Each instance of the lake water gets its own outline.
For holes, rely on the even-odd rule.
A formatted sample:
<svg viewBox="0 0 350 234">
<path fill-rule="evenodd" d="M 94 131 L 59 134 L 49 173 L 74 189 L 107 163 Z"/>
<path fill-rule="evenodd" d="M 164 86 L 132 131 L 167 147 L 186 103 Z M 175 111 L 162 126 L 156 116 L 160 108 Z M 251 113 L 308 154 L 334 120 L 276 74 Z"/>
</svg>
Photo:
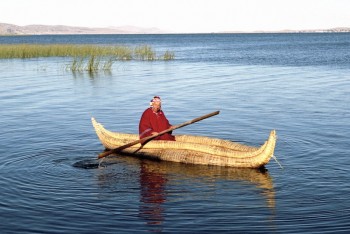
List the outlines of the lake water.
<svg viewBox="0 0 350 234">
<path fill-rule="evenodd" d="M 175 52 L 176 60 L 148 62 L 134 61 L 114 63 L 110 73 L 73 73 L 65 69 L 71 58 L 0 59 L 0 160 L 0 233 L 93 233 L 178 232 L 279 233 L 347 233 L 350 229 L 350 141 L 350 33 L 333 34 L 212 34 L 180 35 L 120 35 L 22 36 L 0 37 L 0 43 L 93 43 L 107 45 L 120 44 L 134 46 L 145 44 L 150 45 L 158 52 L 169 50 Z M 114 158 L 112 163 L 96 169 L 85 169 L 72 166 L 77 162 L 96 158 L 103 149 L 89 121 L 92 115 L 109 130 L 136 133 L 140 116 L 154 94 L 163 98 L 163 109 L 172 124 L 178 124 L 217 110 L 221 111 L 219 115 L 177 130 L 174 134 L 189 134 L 211 136 L 258 146 L 266 140 L 270 130 L 277 129 L 278 139 L 275 154 L 283 169 L 272 159 L 266 166 L 267 171 L 191 165 L 143 160 L 124 156 Z"/>
</svg>

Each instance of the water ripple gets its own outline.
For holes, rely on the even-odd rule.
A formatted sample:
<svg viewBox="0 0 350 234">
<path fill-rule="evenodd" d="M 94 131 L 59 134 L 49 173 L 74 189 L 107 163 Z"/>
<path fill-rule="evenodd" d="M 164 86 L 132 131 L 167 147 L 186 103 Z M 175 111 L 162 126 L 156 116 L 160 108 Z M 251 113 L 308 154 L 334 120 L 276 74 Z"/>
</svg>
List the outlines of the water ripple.
<svg viewBox="0 0 350 234">
<path fill-rule="evenodd" d="M 1 230 L 6 233 L 29 233 L 96 232 L 100 233 L 133 232 L 216 232 L 221 231 L 245 233 L 249 232 L 274 233 L 339 233 L 349 229 L 350 204 L 347 197 L 350 192 L 348 184 L 350 163 L 348 142 L 350 129 L 349 120 L 349 73 L 347 57 L 349 34 L 267 35 L 161 35 L 162 40 L 153 35 L 95 36 L 53 36 L 52 40 L 80 40 L 115 44 L 119 41 L 130 40 L 134 43 L 147 41 L 164 49 L 172 45 L 178 58 L 168 63 L 158 61 L 150 63 L 138 61 L 116 64 L 110 74 L 73 74 L 62 69 L 67 62 L 66 58 L 44 58 L 25 60 L 0 60 L 0 107 L 2 111 L 0 121 L 0 177 L 0 202 Z M 257 146 L 265 142 L 271 129 L 276 129 L 278 138 L 275 154 L 284 169 L 271 159 L 267 166 L 268 172 L 154 162 L 127 157 L 108 158 L 98 165 L 96 157 L 103 149 L 90 123 L 91 116 L 101 119 L 108 129 L 136 134 L 139 117 L 153 95 L 162 95 L 164 110 L 172 124 L 177 124 L 219 109 L 220 115 L 178 130 L 176 134 L 206 135 Z M 7 37 L 0 40 L 27 40 L 44 41 L 52 36 Z M 299 46 L 285 47 L 297 42 Z"/>
</svg>

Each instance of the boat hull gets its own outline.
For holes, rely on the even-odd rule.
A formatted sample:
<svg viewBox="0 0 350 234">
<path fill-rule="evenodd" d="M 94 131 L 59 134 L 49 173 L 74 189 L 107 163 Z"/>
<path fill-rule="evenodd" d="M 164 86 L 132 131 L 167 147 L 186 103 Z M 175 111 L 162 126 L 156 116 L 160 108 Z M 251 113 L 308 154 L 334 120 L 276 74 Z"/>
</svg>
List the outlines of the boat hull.
<svg viewBox="0 0 350 234">
<path fill-rule="evenodd" d="M 145 158 L 191 164 L 212 165 L 233 167 L 246 168 L 258 168 L 267 164 L 273 155 L 276 143 L 276 131 L 272 130 L 266 142 L 259 147 L 254 147 L 216 138 L 187 135 L 176 135 L 176 141 L 164 141 L 158 140 L 151 141 L 144 145 L 137 144 L 118 153 L 121 154 L 130 155 Z M 106 129 L 92 117 L 92 123 L 98 137 L 103 145 L 107 149 L 113 149 L 140 139 L 137 134 L 130 134 L 113 132 Z"/>
</svg>

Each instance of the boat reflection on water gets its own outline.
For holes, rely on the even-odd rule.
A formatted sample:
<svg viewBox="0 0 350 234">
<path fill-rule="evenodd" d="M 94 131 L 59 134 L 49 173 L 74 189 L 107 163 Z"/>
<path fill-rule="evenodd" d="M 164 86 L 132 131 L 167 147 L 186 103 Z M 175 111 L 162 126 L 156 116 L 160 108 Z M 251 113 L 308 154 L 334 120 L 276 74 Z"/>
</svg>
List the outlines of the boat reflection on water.
<svg viewBox="0 0 350 234">
<path fill-rule="evenodd" d="M 161 183 L 165 183 L 169 180 L 169 175 L 173 175 L 178 178 L 182 178 L 186 177 L 187 179 L 192 178 L 196 179 L 201 178 L 205 179 L 206 181 L 223 180 L 228 180 L 237 181 L 253 185 L 258 188 L 262 196 L 265 198 L 267 207 L 273 209 L 275 208 L 275 193 L 272 179 L 266 168 L 257 169 L 211 166 L 175 163 L 171 162 L 159 162 L 144 160 L 141 163 L 140 180 L 142 187 L 149 186 L 159 188 L 157 189 L 166 187 Z"/>
<path fill-rule="evenodd" d="M 119 184 L 124 184 L 128 182 L 121 182 L 121 179 L 129 179 L 132 177 L 134 181 L 139 181 L 140 191 L 140 197 L 139 214 L 141 218 L 145 220 L 148 225 L 154 228 L 159 228 L 164 221 L 166 214 L 165 207 L 169 199 L 166 197 L 174 191 L 174 187 L 178 186 L 185 180 L 189 183 L 197 183 L 199 180 L 209 186 L 216 181 L 236 181 L 245 185 L 251 185 L 265 201 L 267 208 L 271 209 L 274 214 L 275 202 L 275 193 L 272 179 L 266 169 L 233 168 L 229 167 L 211 166 L 195 165 L 161 161 L 155 161 L 144 159 L 140 159 L 132 157 L 121 156 L 119 157 L 108 157 L 101 165 L 105 165 L 107 169 L 113 167 L 113 164 L 118 164 L 120 168 L 128 168 L 118 172 L 118 170 L 113 170 L 113 174 L 108 170 L 98 170 L 98 183 L 101 188 L 117 190 L 121 189 Z"/>
</svg>

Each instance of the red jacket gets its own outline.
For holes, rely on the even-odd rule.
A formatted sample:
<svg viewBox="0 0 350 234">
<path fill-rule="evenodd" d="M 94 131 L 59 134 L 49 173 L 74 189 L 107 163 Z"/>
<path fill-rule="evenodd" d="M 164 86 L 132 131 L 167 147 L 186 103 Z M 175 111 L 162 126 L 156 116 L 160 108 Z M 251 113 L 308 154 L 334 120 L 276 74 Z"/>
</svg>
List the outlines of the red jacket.
<svg viewBox="0 0 350 234">
<path fill-rule="evenodd" d="M 144 111 L 140 120 L 139 127 L 139 133 L 140 139 L 150 136 L 152 132 L 158 132 L 158 133 L 167 129 L 171 127 L 171 126 L 164 113 L 162 110 L 156 113 L 153 112 L 152 108 L 149 108 Z M 155 138 L 155 140 L 168 140 L 175 141 L 175 136 L 171 135 L 171 131 Z"/>
</svg>

